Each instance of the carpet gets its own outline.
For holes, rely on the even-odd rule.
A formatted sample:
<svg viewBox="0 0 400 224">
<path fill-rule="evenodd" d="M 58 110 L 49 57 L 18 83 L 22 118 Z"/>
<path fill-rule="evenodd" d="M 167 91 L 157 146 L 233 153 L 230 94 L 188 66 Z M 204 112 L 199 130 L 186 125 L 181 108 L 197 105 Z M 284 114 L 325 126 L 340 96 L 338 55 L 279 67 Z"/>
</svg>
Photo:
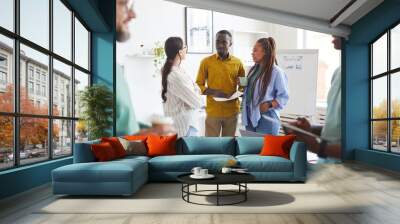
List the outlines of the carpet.
<svg viewBox="0 0 400 224">
<path fill-rule="evenodd" d="M 240 204 L 227 206 L 207 206 L 190 204 L 182 200 L 181 195 L 181 185 L 177 183 L 150 183 L 142 187 L 135 195 L 128 197 L 104 197 L 90 196 L 92 197 L 62 196 L 58 197 L 53 201 L 40 208 L 34 213 L 69 214 L 94 214 L 157 213 L 267 213 L 360 213 L 359 205 L 354 202 L 350 203 L 330 192 L 324 188 L 315 184 L 294 184 L 270 183 L 272 184 L 261 183 L 249 184 L 248 200 Z M 202 203 L 215 203 L 215 197 L 201 197 L 193 196 L 191 200 Z M 214 185 L 201 185 L 198 190 L 216 189 Z M 226 203 L 239 198 L 232 197 L 225 197 L 222 202 Z M 224 189 L 229 189 L 234 187 L 224 186 Z"/>
</svg>

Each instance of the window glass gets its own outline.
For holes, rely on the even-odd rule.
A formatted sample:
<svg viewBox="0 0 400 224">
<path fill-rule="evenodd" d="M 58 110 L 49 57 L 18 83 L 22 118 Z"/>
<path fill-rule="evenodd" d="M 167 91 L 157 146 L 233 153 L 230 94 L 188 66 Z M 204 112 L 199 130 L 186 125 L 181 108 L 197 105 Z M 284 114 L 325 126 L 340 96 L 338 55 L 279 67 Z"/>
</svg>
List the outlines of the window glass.
<svg viewBox="0 0 400 224">
<path fill-rule="evenodd" d="M 372 60 L 373 76 L 383 73 L 387 71 L 387 34 L 385 34 L 376 41 L 372 46 L 373 53 Z"/>
<path fill-rule="evenodd" d="M 53 115 L 65 117 L 72 117 L 72 83 L 71 66 L 65 64 L 59 61 L 54 59 L 53 62 Z"/>
<path fill-rule="evenodd" d="M 39 118 L 21 117 L 20 120 L 20 163 L 23 164 L 33 163 L 49 159 L 48 146 L 48 119 Z"/>
<path fill-rule="evenodd" d="M 14 83 L 13 62 L 13 43 L 12 39 L 10 39 L 0 34 L 0 112 L 14 112 Z"/>
<path fill-rule="evenodd" d="M 387 118 L 387 77 L 385 76 L 373 80 L 373 95 L 372 93 L 373 99 L 373 113 L 372 118 L 376 119 L 377 118 Z"/>
<path fill-rule="evenodd" d="M 75 142 L 83 142 L 88 140 L 88 130 L 87 123 L 83 120 L 79 120 L 75 122 Z"/>
<path fill-rule="evenodd" d="M 400 153 L 400 120 L 395 120 L 391 121 L 391 151 L 396 153 Z"/>
<path fill-rule="evenodd" d="M 75 17 L 75 63 L 86 69 L 89 69 L 89 33 L 79 20 Z"/>
<path fill-rule="evenodd" d="M 20 0 L 20 32 L 22 36 L 31 41 L 43 47 L 48 49 L 49 45 L 49 0 Z"/>
<path fill-rule="evenodd" d="M 53 51 L 66 59 L 71 60 L 71 51 L 72 41 L 71 43 L 72 35 L 72 23 L 71 25 L 72 12 L 59 0 L 53 0 Z"/>
<path fill-rule="evenodd" d="M 49 98 L 48 95 L 48 56 L 22 44 L 21 43 L 20 60 L 20 107 L 21 113 L 28 114 L 43 115 L 47 115 L 48 113 Z M 33 94 L 30 94 L 28 81 L 29 74 L 25 73 L 30 70 L 25 68 L 33 68 L 36 74 L 34 79 L 35 87 Z M 32 100 L 36 102 L 36 104 L 32 104 Z"/>
<path fill-rule="evenodd" d="M 1 116 L 0 114 L 0 127 L 1 125 L 0 132 L 0 170 L 8 168 L 13 166 L 14 162 L 14 152 L 13 150 L 14 146 L 13 142 L 14 132 L 13 117 L 9 116 Z"/>
<path fill-rule="evenodd" d="M 391 117 L 398 118 L 400 118 L 400 72 L 396 73 L 391 75 Z"/>
<path fill-rule="evenodd" d="M 89 75 L 80 71 L 81 70 L 75 69 L 75 117 L 77 117 L 79 118 L 81 114 L 80 99 L 81 92 L 88 86 L 89 86 Z"/>
<path fill-rule="evenodd" d="M 382 151 L 387 151 L 387 127 L 387 121 L 373 121 L 372 124 L 372 133 L 373 149 L 379 150 Z"/>
<path fill-rule="evenodd" d="M 391 56 L 391 69 L 395 69 L 400 67 L 400 24 L 391 30 L 391 50 L 390 48 Z"/>
<path fill-rule="evenodd" d="M 53 132 L 52 136 L 53 140 L 53 156 L 54 158 L 59 157 L 70 155 L 72 154 L 72 121 L 70 120 L 60 120 L 58 119 L 53 121 Z"/>
<path fill-rule="evenodd" d="M 0 0 L 0 26 L 11 31 L 14 31 L 14 25 L 13 21 L 14 15 L 14 8 L 13 4 L 14 0 Z"/>
</svg>

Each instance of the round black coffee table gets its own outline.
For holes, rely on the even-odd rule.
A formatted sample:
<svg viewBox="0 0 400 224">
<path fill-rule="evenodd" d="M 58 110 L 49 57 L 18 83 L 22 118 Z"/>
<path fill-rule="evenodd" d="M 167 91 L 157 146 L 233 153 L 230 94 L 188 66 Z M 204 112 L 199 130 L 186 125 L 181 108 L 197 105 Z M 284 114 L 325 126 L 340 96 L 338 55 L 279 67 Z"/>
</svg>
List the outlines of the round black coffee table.
<svg viewBox="0 0 400 224">
<path fill-rule="evenodd" d="M 219 173 L 213 174 L 215 177 L 211 179 L 194 179 L 190 177 L 191 173 L 188 174 L 183 174 L 178 176 L 176 179 L 182 183 L 182 199 L 189 203 L 201 205 L 215 205 L 219 206 L 228 205 L 232 205 L 244 202 L 247 200 L 247 193 L 249 190 L 246 184 L 255 180 L 255 178 L 253 175 L 246 173 L 233 173 L 225 174 Z M 216 204 L 207 204 L 197 203 L 190 200 L 190 196 L 216 197 Z M 241 196 L 239 200 L 229 203 L 220 203 L 221 197 L 231 197 L 234 196 Z M 198 190 L 196 185 L 216 185 L 216 190 Z M 238 186 L 237 190 L 228 190 L 220 189 L 220 185 L 234 185 Z M 190 186 L 194 186 L 192 185 L 196 186 L 194 191 L 190 191 Z M 215 194 L 206 194 L 204 193 L 215 192 Z"/>
</svg>

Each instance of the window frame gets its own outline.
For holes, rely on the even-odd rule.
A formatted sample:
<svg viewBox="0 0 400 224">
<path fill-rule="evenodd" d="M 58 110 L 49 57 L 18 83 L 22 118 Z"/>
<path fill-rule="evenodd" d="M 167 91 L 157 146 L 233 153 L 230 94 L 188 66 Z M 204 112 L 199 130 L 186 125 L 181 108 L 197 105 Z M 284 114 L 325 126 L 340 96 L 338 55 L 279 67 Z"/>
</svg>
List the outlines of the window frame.
<svg viewBox="0 0 400 224">
<path fill-rule="evenodd" d="M 54 33 L 53 24 L 53 0 L 48 0 L 49 8 L 49 45 L 48 49 L 27 39 L 20 35 L 20 0 L 13 0 L 14 19 L 14 30 L 12 31 L 0 26 L 0 35 L 12 39 L 13 45 L 12 59 L 13 63 L 11 69 L 14 81 L 14 99 L 13 112 L 0 112 L 0 116 L 8 117 L 12 117 L 13 121 L 13 166 L 10 167 L 0 168 L 0 172 L 21 167 L 45 162 L 56 159 L 60 159 L 73 156 L 75 139 L 75 127 L 79 117 L 75 117 L 75 108 L 73 107 L 70 115 L 62 116 L 53 115 L 53 78 L 54 74 L 53 63 L 54 59 L 71 67 L 71 80 L 72 106 L 75 103 L 75 68 L 88 76 L 89 80 L 88 86 L 92 85 L 91 53 L 92 45 L 91 41 L 92 31 L 82 19 L 72 8 L 66 0 L 59 0 L 71 13 L 70 23 L 72 28 L 71 33 L 71 58 L 67 59 L 53 51 L 53 31 Z M 21 113 L 20 108 L 20 89 L 21 91 L 20 68 L 21 63 L 20 48 L 21 44 L 48 56 L 48 76 L 46 82 L 45 93 L 48 98 L 48 111 L 46 115 Z M 41 160 L 36 162 L 21 164 L 20 153 L 20 118 L 43 118 L 47 119 L 48 125 L 47 147 L 48 155 Z M 53 155 L 54 150 L 53 141 L 53 124 L 58 120 L 71 121 L 71 153 L 67 155 L 57 156 Z M 75 63 L 75 18 L 79 21 L 88 32 L 88 70 Z M 33 79 L 31 79 L 29 71 L 30 66 L 27 62 L 26 82 L 31 81 L 35 84 L 40 83 L 42 88 L 42 81 L 41 77 L 43 70 L 39 74 L 39 80 L 36 80 L 36 74 L 37 70 L 34 67 L 33 74 Z M 43 97 L 42 94 L 37 95 Z M 34 87 L 34 92 L 37 90 Z"/>
<path fill-rule="evenodd" d="M 368 44 L 369 50 L 369 133 L 369 150 L 384 152 L 394 154 L 400 154 L 400 152 L 393 152 L 392 149 L 392 125 L 391 125 L 393 121 L 400 121 L 400 117 L 392 117 L 392 102 L 391 93 L 392 89 L 391 82 L 392 76 L 400 72 L 400 67 L 395 68 L 391 69 L 391 32 L 395 27 L 400 26 L 400 20 L 393 24 L 382 33 L 380 34 Z M 387 102 L 386 109 L 387 111 L 386 118 L 373 118 L 373 81 L 382 77 L 386 77 L 387 93 Z M 373 72 L 373 44 L 377 42 L 382 36 L 387 35 L 387 60 L 386 71 L 382 73 L 374 75 Z M 377 121 L 386 121 L 387 128 L 386 151 L 381 150 L 374 148 L 373 123 Z"/>
</svg>

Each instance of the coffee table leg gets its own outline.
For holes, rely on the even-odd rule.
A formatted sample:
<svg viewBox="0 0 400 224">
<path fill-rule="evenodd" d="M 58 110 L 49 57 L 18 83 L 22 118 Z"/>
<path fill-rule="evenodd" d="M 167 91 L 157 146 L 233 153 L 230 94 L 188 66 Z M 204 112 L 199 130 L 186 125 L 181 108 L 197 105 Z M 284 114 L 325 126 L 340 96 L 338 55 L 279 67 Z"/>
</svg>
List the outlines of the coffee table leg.
<svg viewBox="0 0 400 224">
<path fill-rule="evenodd" d="M 217 184 L 217 206 L 219 206 L 219 184 Z"/>
<path fill-rule="evenodd" d="M 247 191 L 248 193 L 247 185 L 247 181 L 245 184 L 245 201 L 247 201 Z"/>
<path fill-rule="evenodd" d="M 190 184 L 188 184 L 187 192 L 188 190 L 187 197 L 187 201 L 190 202 L 189 198 L 190 192 Z"/>
</svg>

